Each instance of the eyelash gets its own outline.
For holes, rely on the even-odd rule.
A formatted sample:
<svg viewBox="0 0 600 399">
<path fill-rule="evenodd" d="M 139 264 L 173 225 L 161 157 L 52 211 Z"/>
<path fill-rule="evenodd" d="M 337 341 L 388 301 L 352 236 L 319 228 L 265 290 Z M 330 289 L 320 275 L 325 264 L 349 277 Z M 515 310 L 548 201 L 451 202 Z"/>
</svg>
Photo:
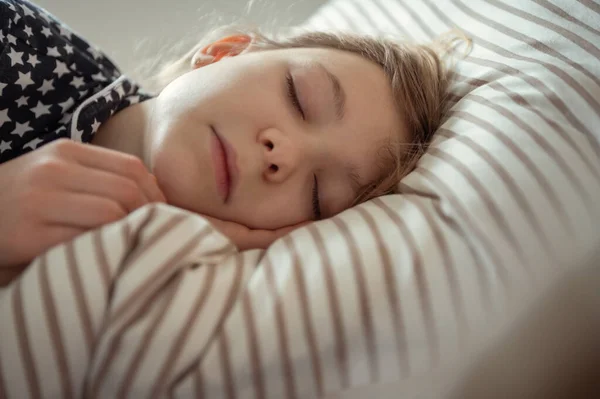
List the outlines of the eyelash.
<svg viewBox="0 0 600 399">
<path fill-rule="evenodd" d="M 288 95 L 293 105 L 297 110 L 300 114 L 303 120 L 305 120 L 305 114 L 299 101 L 293 79 L 291 75 L 287 75 L 286 78 L 287 83 Z"/>
<path fill-rule="evenodd" d="M 314 175 L 314 181 L 312 193 L 312 198 L 313 212 L 316 220 L 320 220 L 321 218 L 321 213 L 319 199 L 318 187 L 318 183 L 316 175 Z"/>
<path fill-rule="evenodd" d="M 294 82 L 292 76 L 288 74 L 286 77 L 287 87 L 288 91 L 288 95 L 293 105 L 297 110 L 300 114 L 303 120 L 305 120 L 305 115 L 301 105 L 298 98 Z M 314 216 L 316 220 L 321 220 L 321 213 L 319 199 L 318 187 L 318 183 L 316 175 L 314 175 L 314 181 L 312 193 L 312 203 Z"/>
</svg>

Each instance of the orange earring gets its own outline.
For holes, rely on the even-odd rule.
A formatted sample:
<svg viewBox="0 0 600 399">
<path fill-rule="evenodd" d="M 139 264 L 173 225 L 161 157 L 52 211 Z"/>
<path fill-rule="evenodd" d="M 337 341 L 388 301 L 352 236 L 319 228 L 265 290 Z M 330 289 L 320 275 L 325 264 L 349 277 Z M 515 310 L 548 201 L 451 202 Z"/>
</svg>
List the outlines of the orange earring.
<svg viewBox="0 0 600 399">
<path fill-rule="evenodd" d="M 219 61 L 221 59 L 226 56 L 236 55 L 240 53 L 243 48 L 235 48 L 240 44 L 246 44 L 251 42 L 251 37 L 247 35 L 232 35 L 221 39 L 207 46 L 201 50 L 202 54 L 213 56 L 214 58 L 213 62 Z"/>
</svg>

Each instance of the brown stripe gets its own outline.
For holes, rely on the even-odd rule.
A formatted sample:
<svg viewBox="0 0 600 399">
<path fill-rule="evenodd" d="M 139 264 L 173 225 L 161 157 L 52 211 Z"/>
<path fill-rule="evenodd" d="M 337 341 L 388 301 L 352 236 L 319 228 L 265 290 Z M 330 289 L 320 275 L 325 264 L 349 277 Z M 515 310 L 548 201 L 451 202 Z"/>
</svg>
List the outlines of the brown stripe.
<svg viewBox="0 0 600 399">
<path fill-rule="evenodd" d="M 105 251 L 102 239 L 102 235 L 100 229 L 95 229 L 92 234 L 92 240 L 97 264 L 99 265 L 99 272 L 102 278 L 103 288 L 104 286 L 104 292 L 108 295 L 110 284 L 111 286 L 111 274 L 110 267 Z"/>
<path fill-rule="evenodd" d="M 442 266 L 445 272 L 450 294 L 451 306 L 456 320 L 459 343 L 459 351 L 464 350 L 469 332 L 469 324 L 465 313 L 466 305 L 461 291 L 460 282 L 458 278 L 457 269 L 454 259 L 450 252 L 449 246 L 445 236 L 440 229 L 440 225 L 433 218 L 432 213 L 426 209 L 423 199 L 414 199 L 408 196 L 404 199 L 415 206 L 423 216 L 433 234 L 436 248 L 440 250 L 442 261 Z M 456 231 L 457 228 L 454 222 L 448 218 L 444 217 L 440 211 L 440 204 L 439 200 L 431 199 L 432 205 L 440 214 L 440 218 Z M 480 273 L 480 264 L 475 264 L 475 273 Z"/>
<path fill-rule="evenodd" d="M 13 300 L 13 309 L 15 332 L 17 336 L 19 344 L 19 350 L 22 360 L 27 381 L 27 385 L 29 388 L 31 397 L 36 398 L 42 398 L 39 382 L 38 375 L 35 364 L 31 351 L 29 336 L 25 321 L 25 316 L 26 312 L 22 302 L 22 285 L 23 279 L 19 279 L 14 283 Z"/>
<path fill-rule="evenodd" d="M 455 0 L 455 5 L 468 15 L 481 22 L 513 38 L 531 46 L 540 52 L 561 60 L 586 76 L 600 86 L 600 79 L 581 65 L 564 56 L 549 46 L 542 42 L 535 40 L 533 37 L 524 35 L 512 29 L 507 26 L 496 22 L 476 12 L 471 8 L 457 0 Z M 569 74 L 557 66 L 539 59 L 523 56 L 509 51 L 488 41 L 488 46 L 496 48 L 496 52 L 509 58 L 531 62 L 543 66 L 548 70 L 568 84 L 583 97 L 585 98 L 597 115 L 600 115 L 600 105 L 590 93 Z M 579 41 L 575 43 L 581 46 L 585 44 Z M 596 58 L 600 58 L 600 54 L 596 54 Z M 489 0 L 492 4 L 494 0 Z M 597 47 L 595 52 L 598 53 Z"/>
<path fill-rule="evenodd" d="M 453 114 L 463 119 L 467 120 L 477 125 L 491 133 L 505 145 L 524 165 L 532 174 L 544 192 L 548 199 L 552 202 L 555 209 L 562 218 L 563 223 L 570 228 L 571 232 L 575 232 L 575 226 L 572 226 L 566 213 L 561 212 L 562 206 L 558 197 L 552 189 L 550 184 L 541 172 L 537 166 L 527 155 L 523 150 L 505 136 L 502 131 L 492 124 L 472 114 L 462 111 L 458 111 Z"/>
<path fill-rule="evenodd" d="M 494 0 L 488 0 L 489 3 L 509 13 L 522 18 L 530 22 L 549 29 L 562 36 L 595 57 L 596 59 L 600 59 L 600 49 L 593 44 L 581 36 L 554 23 L 508 5 Z M 536 41 L 534 46 L 537 50 L 541 46 L 547 54 L 551 55 L 567 63 L 593 79 L 600 85 L 598 78 L 592 74 L 587 75 L 589 71 L 585 70 L 581 65 L 564 56 L 552 48 L 543 43 Z M 523 42 L 530 43 L 531 37 L 519 33 L 511 29 L 508 30 L 512 32 Z"/>
<path fill-rule="evenodd" d="M 360 24 L 355 23 L 355 18 L 347 14 L 345 9 L 348 5 L 337 2 L 335 2 L 330 4 L 331 9 L 336 11 L 339 20 L 343 20 L 347 28 L 353 31 L 360 31 L 362 27 Z"/>
<path fill-rule="evenodd" d="M 600 31 L 586 24 L 582 21 L 570 15 L 560 8 L 554 5 L 546 0 L 532 0 L 537 4 L 547 9 L 553 13 L 566 20 L 579 26 L 580 27 L 585 29 L 596 35 L 600 36 Z"/>
<path fill-rule="evenodd" d="M 427 153 L 444 161 L 462 175 L 477 194 L 488 211 L 507 240 L 515 250 L 523 265 L 527 264 L 523 249 L 520 242 L 514 235 L 506 219 L 494 201 L 492 196 L 487 189 L 477 178 L 468 167 L 463 164 L 453 155 L 435 148 L 430 148 Z M 514 192 L 512 196 L 514 197 Z"/>
<path fill-rule="evenodd" d="M 304 268 L 292 239 L 288 236 L 283 237 L 283 241 L 292 257 L 294 276 L 293 280 L 296 284 L 301 308 L 302 323 L 308 347 L 316 390 L 319 397 L 324 395 L 324 387 L 321 362 L 319 355 L 319 350 L 315 333 L 315 329 L 313 324 L 306 281 L 303 272 Z"/>
<path fill-rule="evenodd" d="M 576 0 L 580 3 L 594 12 L 600 14 L 600 5 L 596 3 L 592 0 Z"/>
<path fill-rule="evenodd" d="M 374 0 L 366 3 L 367 5 L 371 5 L 375 8 L 378 8 L 380 12 L 378 13 L 381 15 L 395 27 L 397 31 L 401 32 L 402 35 L 408 38 L 410 38 L 409 30 L 402 25 L 398 19 L 392 17 L 393 14 L 387 9 L 385 5 L 381 4 L 381 0 Z M 358 4 L 363 2 L 357 1 Z"/>
<path fill-rule="evenodd" d="M 397 351 L 400 373 L 402 377 L 407 377 L 411 375 L 411 368 L 409 356 L 409 350 L 403 318 L 403 313 L 397 290 L 397 279 L 394 268 L 394 264 L 388 249 L 384 244 L 384 240 L 373 217 L 362 207 L 354 208 L 358 213 L 364 219 L 370 230 L 377 246 L 377 252 L 381 257 L 381 265 L 386 284 L 386 293 L 391 313 L 391 319 L 393 322 Z"/>
<path fill-rule="evenodd" d="M 236 391 L 236 387 L 231 368 L 231 364 L 229 351 L 228 336 L 226 329 L 222 329 L 218 337 L 219 343 L 221 367 L 221 372 L 226 382 L 224 385 L 226 396 L 229 399 L 237 399 Z"/>
<path fill-rule="evenodd" d="M 265 384 L 264 380 L 260 350 L 260 341 L 257 335 L 254 316 L 251 303 L 251 298 L 248 290 L 246 290 L 243 295 L 242 304 L 245 326 L 248 347 L 250 354 L 250 366 L 252 375 L 252 379 L 256 398 L 261 399 L 266 398 Z"/>
<path fill-rule="evenodd" d="M 425 324 L 425 332 L 427 343 L 430 353 L 430 365 L 435 367 L 439 365 L 439 334 L 435 326 L 433 311 L 431 302 L 430 291 L 422 258 L 418 249 L 419 246 L 410 230 L 403 219 L 388 206 L 379 198 L 373 201 L 374 205 L 380 208 L 395 225 L 399 228 L 401 236 L 405 238 L 410 257 L 413 259 L 412 268 L 416 281 L 416 285 Z"/>
<path fill-rule="evenodd" d="M 349 387 L 349 377 L 348 354 L 341 311 L 339 301 L 336 290 L 335 279 L 333 275 L 331 260 L 324 244 L 324 240 L 319 231 L 314 224 L 309 224 L 307 228 L 315 243 L 320 257 L 323 263 L 323 267 L 321 268 L 327 289 L 329 308 L 334 335 L 335 343 L 335 351 L 338 369 L 342 388 L 345 389 Z"/>
<path fill-rule="evenodd" d="M 276 327 L 281 358 L 283 368 L 282 372 L 285 385 L 286 398 L 297 398 L 296 386 L 290 353 L 288 336 L 287 332 L 287 328 L 283 312 L 281 299 L 278 294 L 272 268 L 273 264 L 268 258 L 264 265 L 265 275 L 268 289 L 274 304 Z"/>
<path fill-rule="evenodd" d="M 146 306 L 140 306 L 136 311 L 129 315 L 127 320 L 125 320 L 107 343 L 108 347 L 105 352 L 107 353 L 105 357 L 100 363 L 97 374 L 94 379 L 91 375 L 88 379 L 92 385 L 91 386 L 92 397 L 97 397 L 100 387 L 104 380 L 113 360 L 116 356 L 120 346 L 122 336 L 125 332 L 145 311 L 147 304 L 146 302 Z M 157 283 L 162 285 L 167 284 L 161 278 L 164 271 L 172 268 L 176 265 L 191 252 L 195 250 L 198 244 L 209 229 L 206 229 L 194 235 L 169 259 L 162 265 L 158 268 L 158 272 L 153 275 L 154 280 L 147 279 L 144 284 L 138 290 L 144 294 L 134 297 L 138 302 L 143 301 L 151 301 L 152 298 L 148 298 L 148 291 L 155 291 L 161 287 L 156 287 Z M 107 330 L 114 326 L 119 318 L 113 317 L 111 323 L 108 323 Z M 135 301 L 129 301 L 128 307 L 135 305 Z M 120 307 L 121 311 L 129 310 L 128 308 Z"/>
<path fill-rule="evenodd" d="M 218 266 L 214 265 L 207 265 L 203 267 L 209 268 L 203 280 L 200 288 L 183 327 L 179 331 L 178 337 L 173 340 L 173 344 L 171 348 L 168 352 L 169 354 L 163 363 L 157 378 L 156 379 L 152 390 L 155 398 L 161 391 L 162 387 L 168 384 L 167 379 L 172 374 L 175 363 L 179 357 L 183 348 L 188 341 L 189 335 L 200 314 L 201 314 L 208 299 L 211 293 L 214 283 Z"/>
<path fill-rule="evenodd" d="M 361 323 L 363 331 L 369 364 L 370 383 L 374 383 L 379 382 L 380 377 L 379 368 L 379 363 L 377 350 L 375 333 L 373 325 L 373 316 L 371 312 L 371 298 L 367 290 L 367 285 L 360 254 L 358 250 L 359 244 L 350 233 L 350 229 L 343 218 L 334 217 L 330 219 L 337 227 L 341 232 L 344 239 L 348 244 L 347 248 L 349 252 L 356 283 L 356 289 L 358 294 L 361 319 Z"/>
<path fill-rule="evenodd" d="M 235 259 L 236 263 L 235 270 L 235 274 L 231 286 L 229 290 L 229 294 L 217 323 L 215 323 L 215 334 L 219 334 L 222 331 L 225 320 L 229 315 L 230 311 L 237 302 L 238 296 L 241 289 L 242 279 L 244 272 L 244 262 L 242 253 L 238 253 Z M 182 370 L 176 377 L 172 378 L 170 383 L 171 387 L 171 391 L 195 369 L 200 363 L 211 346 L 207 345 L 203 350 L 198 357 L 198 359 Z M 209 267 L 216 267 L 216 265 L 209 265 Z"/>
<path fill-rule="evenodd" d="M 388 15 L 380 8 L 383 7 L 374 0 L 369 2 L 359 1 L 354 2 L 355 7 L 363 11 L 362 14 L 368 19 L 370 24 L 375 30 L 379 30 L 382 25 L 375 20 L 371 9 L 376 9 L 378 10 L 377 14 L 388 22 L 388 25 L 393 26 L 395 30 L 399 31 L 402 35 L 406 35 L 406 32 L 398 21 L 388 17 Z"/>
<path fill-rule="evenodd" d="M 6 399 L 9 397 L 8 396 L 6 388 L 4 381 L 4 374 L 2 370 L 2 364 L 0 361 L 0 399 Z"/>
<path fill-rule="evenodd" d="M 170 302 L 175 292 L 182 280 L 180 275 L 174 275 L 163 284 L 157 292 L 166 298 L 165 302 Z M 153 300 L 149 300 L 140 307 L 134 320 L 126 327 L 122 327 L 120 332 L 117 334 L 120 334 L 140 319 L 145 314 L 151 311 L 152 305 L 154 304 Z M 86 386 L 84 392 L 84 397 L 99 397 L 97 392 L 93 395 L 90 393 L 92 388 L 94 388 L 93 384 L 96 384 L 96 390 L 100 389 L 99 385 L 97 381 L 92 381 L 92 377 L 88 377 L 86 380 Z M 100 373 L 106 374 L 106 370 L 101 369 Z M 120 347 L 121 343 L 119 341 L 115 346 Z M 115 340 L 120 340 L 122 336 L 118 336 Z M 114 344 L 114 342 L 109 342 L 110 346 Z"/>
<path fill-rule="evenodd" d="M 194 383 L 195 393 L 194 398 L 198 399 L 202 399 L 205 397 L 204 392 L 204 381 L 202 372 L 201 367 L 197 367 L 194 374 Z"/>
<path fill-rule="evenodd" d="M 470 215 L 456 198 L 455 194 L 446 183 L 437 176 L 428 170 L 421 167 L 417 167 L 414 172 L 419 174 L 434 185 L 437 192 L 443 193 L 444 200 L 449 202 L 453 210 L 459 214 L 459 219 L 468 224 L 470 232 L 455 223 L 456 229 L 460 236 L 464 237 L 467 245 L 471 245 L 470 238 L 475 238 L 479 239 L 484 248 L 486 253 L 492 258 L 492 264 L 497 265 L 503 265 L 502 258 L 497 251 L 497 247 L 473 221 Z M 491 289 L 490 276 L 484 276 L 484 273 L 477 273 L 478 282 L 477 286 L 481 288 L 481 293 L 483 306 L 488 316 L 494 313 L 494 304 L 491 297 Z M 508 292 L 508 288 L 507 274 L 502 267 L 497 268 L 501 285 L 505 293 Z M 481 265 L 480 269 L 489 275 L 490 273 L 478 253 L 478 249 L 473 249 L 472 254 L 476 256 L 476 264 Z M 442 209 L 440 215 L 444 214 Z M 476 247 L 481 247 L 481 245 L 476 245 Z"/>
<path fill-rule="evenodd" d="M 573 184 L 575 191 L 579 193 L 587 203 L 590 210 L 595 208 L 594 201 L 580 180 L 578 174 L 573 171 L 569 164 L 548 142 L 544 136 L 540 134 L 523 120 L 506 108 L 499 105 L 481 96 L 470 94 L 469 99 L 493 109 L 511 121 L 522 129 L 528 132 L 530 137 L 554 162 L 560 166 L 562 172 L 566 174 L 567 180 Z M 562 217 L 562 222 L 565 226 L 570 224 L 568 216 L 565 211 L 564 207 L 560 206 L 560 201 L 556 192 L 552 190 L 551 185 L 533 161 L 506 135 L 500 129 L 496 129 L 495 136 L 503 136 L 499 139 L 504 143 L 512 143 L 510 150 L 517 149 L 519 153 L 515 155 L 520 159 L 527 159 L 527 168 L 530 169 L 535 178 L 544 189 L 547 196 L 551 197 L 555 212 Z M 533 218 L 533 213 L 525 212 Z M 571 234 L 575 233 L 571 225 Z M 503 170 L 507 176 L 509 175 Z"/>
<path fill-rule="evenodd" d="M 40 263 L 39 267 L 40 273 L 40 289 L 44 304 L 44 311 L 49 328 L 50 338 L 55 356 L 62 389 L 62 397 L 67 398 L 73 398 L 72 383 L 70 379 L 70 372 L 64 344 L 63 337 L 57 315 L 55 302 L 50 285 L 48 277 L 48 268 L 47 257 L 45 254 L 40 257 Z"/>
<path fill-rule="evenodd" d="M 527 74 L 521 70 L 510 67 L 510 66 L 487 60 L 469 56 L 468 60 L 476 64 L 490 67 L 508 75 L 521 78 L 542 92 L 546 97 L 565 117 L 570 122 L 579 130 L 585 133 L 588 141 L 595 150 L 597 155 L 600 156 L 600 144 L 594 140 L 595 135 L 571 112 L 564 102 L 541 81 L 535 77 Z M 485 40 L 469 31 L 463 26 L 462 31 L 475 40 L 477 44 L 508 58 L 519 59 L 524 59 L 538 64 L 537 60 L 519 56 L 506 50 L 499 46 Z M 442 13 L 436 7 L 431 10 L 443 21 L 452 26 L 452 22 Z M 584 96 L 581 91 L 586 91 L 576 81 L 574 86 L 563 79 L 573 90 Z M 556 73 L 562 76 L 566 75 L 568 81 L 575 82 L 572 78 L 563 71 L 554 66 L 550 65 Z M 594 109 L 600 113 L 600 107 Z M 430 0 L 424 0 L 431 5 Z"/>
<path fill-rule="evenodd" d="M 145 239 L 143 244 L 139 244 L 139 233 L 155 218 L 155 211 L 146 219 L 143 224 L 133 231 L 130 232 L 130 237 L 126 243 L 130 244 L 125 246 L 125 248 L 129 248 L 129 252 L 126 256 L 126 264 L 133 264 L 141 255 L 145 253 L 147 249 L 153 246 L 179 224 L 185 220 L 187 216 L 182 214 L 172 215 L 167 221 L 163 223 L 161 227 L 149 237 Z M 125 270 L 120 270 L 119 276 Z"/>
<path fill-rule="evenodd" d="M 573 151 L 577 153 L 578 157 L 586 164 L 588 171 L 594 175 L 599 182 L 600 180 L 600 171 L 577 145 L 569 133 L 564 130 L 561 126 L 551 119 L 545 116 L 537 107 L 530 103 L 522 96 L 518 93 L 511 90 L 496 81 L 489 82 L 477 79 L 469 79 L 467 76 L 456 74 L 464 79 L 464 83 L 478 87 L 485 85 L 496 91 L 503 93 L 520 106 L 534 113 L 540 118 L 544 120 L 566 143 Z M 578 187 L 583 187 L 584 185 L 575 174 L 574 180 L 578 182 Z"/>
<path fill-rule="evenodd" d="M 184 215 L 176 215 L 168 220 L 148 238 L 146 242 L 152 245 L 137 246 L 131 254 L 122 263 L 132 267 L 140 256 L 149 249 L 151 249 L 160 240 L 161 240 L 175 229 L 177 225 L 183 222 L 186 216 Z M 170 263 L 166 262 L 162 267 L 158 268 L 150 275 L 146 279 L 143 283 L 139 283 L 135 289 L 128 295 L 127 299 L 122 300 L 120 306 L 114 310 L 111 318 L 111 322 L 118 320 L 130 307 L 132 302 L 135 302 L 144 295 L 144 291 L 153 290 L 152 285 L 158 281 L 158 277 L 164 273 L 163 267 L 170 267 Z M 198 240 L 202 240 L 205 236 L 210 235 L 212 231 L 210 226 L 206 226 L 197 234 Z M 187 246 L 194 246 L 194 242 L 188 241 Z"/>
<path fill-rule="evenodd" d="M 182 282 L 184 275 L 178 274 L 174 283 L 170 284 L 167 292 L 163 292 L 161 296 L 168 298 L 163 302 L 154 319 L 146 329 L 138 345 L 138 349 L 129 365 L 125 370 L 125 376 L 123 379 L 123 383 L 117 392 L 116 397 L 127 398 L 130 390 L 135 379 L 141 362 L 151 345 L 152 338 L 153 338 L 164 318 L 167 314 L 172 303 L 176 298 L 177 290 Z M 150 392 L 157 393 L 156 383 L 154 387 Z"/>
<path fill-rule="evenodd" d="M 402 0 L 397 2 L 398 5 L 402 4 L 402 7 L 407 14 L 410 15 L 410 19 L 418 24 L 420 28 L 430 39 L 434 39 L 438 36 L 429 26 L 430 24 L 425 23 L 418 13 L 415 11 L 407 4 Z"/>
<path fill-rule="evenodd" d="M 88 360 L 92 354 L 94 343 L 94 335 L 93 323 L 91 317 L 91 313 L 87 298 L 84 291 L 83 285 L 79 271 L 80 267 L 76 260 L 75 254 L 75 250 L 73 241 L 69 241 L 65 246 L 65 253 L 72 287 L 74 292 L 76 305 L 83 331 L 84 338 L 86 342 L 87 356 Z"/>
<path fill-rule="evenodd" d="M 549 254 L 554 251 L 551 242 L 536 216 L 534 211 L 527 199 L 525 194 L 510 175 L 497 160 L 493 158 L 489 152 L 482 146 L 468 137 L 464 136 L 449 136 L 461 142 L 472 149 L 476 153 L 483 158 L 486 162 L 496 173 L 508 188 L 515 200 L 518 204 L 529 223 L 532 226 L 538 237 L 543 239 L 545 249 Z M 444 129 L 440 129 L 437 134 L 448 134 L 452 135 L 454 133 L 449 133 Z M 533 269 L 529 271 L 533 274 Z"/>
</svg>

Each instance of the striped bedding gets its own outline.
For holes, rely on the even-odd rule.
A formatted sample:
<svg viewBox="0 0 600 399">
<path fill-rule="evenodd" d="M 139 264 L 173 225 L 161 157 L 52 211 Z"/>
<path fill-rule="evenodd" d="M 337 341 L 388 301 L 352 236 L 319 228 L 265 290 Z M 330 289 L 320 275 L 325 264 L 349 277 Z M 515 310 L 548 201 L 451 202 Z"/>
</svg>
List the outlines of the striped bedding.
<svg viewBox="0 0 600 399">
<path fill-rule="evenodd" d="M 201 217 L 172 207 L 151 204 L 118 222 L 83 235 L 38 257 L 19 280 L 0 292 L 0 398 L 103 397 L 305 398 L 334 396 L 370 385 L 398 381 L 426 381 L 418 395 L 431 388 L 430 377 L 444 370 L 451 373 L 458 360 L 512 312 L 526 294 L 556 278 L 586 256 L 600 241 L 600 3 L 589 0 L 336 0 L 323 7 L 303 27 L 401 35 L 424 41 L 459 26 L 476 44 L 468 57 L 457 62 L 451 89 L 452 109 L 417 168 L 400 183 L 404 194 L 377 199 L 296 231 L 266 250 L 240 253 Z"/>
</svg>

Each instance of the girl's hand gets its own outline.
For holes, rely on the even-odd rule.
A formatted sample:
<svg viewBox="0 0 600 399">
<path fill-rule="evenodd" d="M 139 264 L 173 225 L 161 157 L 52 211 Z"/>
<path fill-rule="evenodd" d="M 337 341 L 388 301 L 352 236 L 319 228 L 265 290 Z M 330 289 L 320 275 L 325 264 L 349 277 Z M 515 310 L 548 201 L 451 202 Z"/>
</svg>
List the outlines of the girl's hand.
<svg viewBox="0 0 600 399">
<path fill-rule="evenodd" d="M 311 222 L 302 222 L 298 224 L 289 226 L 274 230 L 252 229 L 244 225 L 230 221 L 226 221 L 202 215 L 219 231 L 233 241 L 240 251 L 257 248 L 265 249 L 280 237 L 284 236 L 294 230 L 310 223 Z"/>
<path fill-rule="evenodd" d="M 15 271 L 49 248 L 87 231 L 122 218 L 139 207 L 151 202 L 165 202 L 165 198 L 152 175 L 148 172 L 140 159 L 127 154 L 99 147 L 61 139 L 32 152 L 0 165 L 0 268 L 11 268 Z M 9 275 L 11 270 L 4 269 L 0 276 Z"/>
</svg>

